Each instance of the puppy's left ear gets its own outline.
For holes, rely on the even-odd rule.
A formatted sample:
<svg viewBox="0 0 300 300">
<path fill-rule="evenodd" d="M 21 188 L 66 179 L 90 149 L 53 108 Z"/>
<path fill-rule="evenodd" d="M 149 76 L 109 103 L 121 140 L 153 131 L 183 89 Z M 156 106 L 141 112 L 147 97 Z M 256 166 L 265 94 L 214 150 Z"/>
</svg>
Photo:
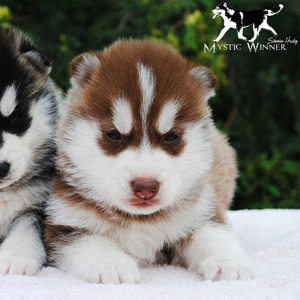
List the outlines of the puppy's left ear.
<svg viewBox="0 0 300 300">
<path fill-rule="evenodd" d="M 34 49 L 32 49 L 21 54 L 22 56 L 39 71 L 42 75 L 47 76 L 48 76 L 51 71 L 51 62 L 49 57 L 44 53 L 38 50 Z"/>
<path fill-rule="evenodd" d="M 206 101 L 210 98 L 215 95 L 215 94 L 214 90 L 217 84 L 217 79 L 213 72 L 207 68 L 202 66 L 199 66 L 195 67 L 190 70 L 190 74 L 196 79 L 197 79 L 200 86 L 203 91 L 204 96 L 204 100 Z"/>
</svg>

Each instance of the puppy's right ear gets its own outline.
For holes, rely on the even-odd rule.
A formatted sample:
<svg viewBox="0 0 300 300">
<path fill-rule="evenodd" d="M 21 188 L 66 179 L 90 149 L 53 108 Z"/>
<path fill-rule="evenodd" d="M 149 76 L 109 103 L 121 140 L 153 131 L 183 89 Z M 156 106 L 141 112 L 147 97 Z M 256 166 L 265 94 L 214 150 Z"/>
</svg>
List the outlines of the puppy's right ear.
<svg viewBox="0 0 300 300">
<path fill-rule="evenodd" d="M 94 53 L 84 53 L 75 58 L 71 64 L 70 70 L 72 87 L 76 89 L 80 88 L 90 80 L 92 75 L 100 66 L 100 61 L 96 54 Z"/>
<path fill-rule="evenodd" d="M 203 92 L 204 100 L 206 101 L 211 97 L 215 95 L 214 89 L 216 88 L 217 82 L 218 81 L 216 77 L 213 72 L 209 69 L 203 66 L 198 66 L 196 67 L 195 67 L 190 70 L 190 74 L 196 79 L 197 79 L 198 83 L 201 88 Z"/>
</svg>

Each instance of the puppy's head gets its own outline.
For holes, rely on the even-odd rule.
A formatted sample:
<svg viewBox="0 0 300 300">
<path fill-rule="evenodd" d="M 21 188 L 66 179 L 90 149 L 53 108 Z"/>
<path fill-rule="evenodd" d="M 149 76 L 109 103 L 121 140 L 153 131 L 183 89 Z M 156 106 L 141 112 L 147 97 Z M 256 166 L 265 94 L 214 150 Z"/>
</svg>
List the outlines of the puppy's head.
<svg viewBox="0 0 300 300">
<path fill-rule="evenodd" d="M 63 121 L 60 134 L 60 167 L 65 179 L 86 198 L 114 207 L 133 214 L 149 214 L 171 206 L 175 206 L 195 194 L 201 180 L 209 169 L 212 158 L 210 139 L 211 119 L 207 101 L 213 94 L 217 79 L 210 70 L 190 63 L 180 56 L 178 52 L 171 47 L 150 42 L 129 40 L 116 43 L 101 53 L 92 53 L 82 54 L 74 60 L 71 66 L 72 88 L 69 92 L 67 113 Z"/>
<path fill-rule="evenodd" d="M 28 170 L 34 171 L 34 164 L 39 148 L 48 136 L 50 131 L 48 121 L 49 117 L 45 112 L 48 105 L 48 100 L 42 99 L 43 88 L 50 72 L 50 63 L 46 55 L 37 48 L 28 38 L 18 31 L 9 27 L 4 28 L 0 27 L 0 189 L 11 185 L 23 177 L 29 177 Z"/>
</svg>

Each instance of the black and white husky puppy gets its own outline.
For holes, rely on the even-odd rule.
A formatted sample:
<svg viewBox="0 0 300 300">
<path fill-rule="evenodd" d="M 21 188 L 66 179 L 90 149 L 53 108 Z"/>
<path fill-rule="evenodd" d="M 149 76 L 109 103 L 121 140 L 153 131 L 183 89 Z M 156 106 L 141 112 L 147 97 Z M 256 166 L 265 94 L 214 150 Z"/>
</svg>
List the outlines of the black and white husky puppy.
<svg viewBox="0 0 300 300">
<path fill-rule="evenodd" d="M 20 274 L 33 275 L 41 268 L 45 261 L 46 257 L 41 237 L 43 229 L 43 204 L 50 194 L 52 178 L 55 172 L 55 159 L 56 149 L 54 141 L 54 134 L 56 127 L 58 101 L 60 94 L 49 77 L 51 66 L 48 57 L 26 36 L 12 27 L 0 27 L 0 274 Z"/>
</svg>

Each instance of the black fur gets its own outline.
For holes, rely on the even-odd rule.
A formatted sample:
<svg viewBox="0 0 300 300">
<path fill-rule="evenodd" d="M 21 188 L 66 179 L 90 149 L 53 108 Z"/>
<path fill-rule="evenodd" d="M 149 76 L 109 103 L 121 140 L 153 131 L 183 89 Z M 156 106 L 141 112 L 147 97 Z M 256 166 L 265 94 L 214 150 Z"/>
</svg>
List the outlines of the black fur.
<svg viewBox="0 0 300 300">
<path fill-rule="evenodd" d="M 41 72 L 41 67 L 49 68 L 51 64 L 48 56 L 27 37 L 11 27 L 0 27 L 0 96 L 0 100 L 3 95 L 6 88 L 14 82 L 17 87 L 17 105 L 12 115 L 5 117 L 0 112 L 0 148 L 3 141 L 3 133 L 6 132 L 20 136 L 24 135 L 31 125 L 32 119 L 29 113 L 30 104 L 38 100 L 44 96 L 48 96 L 49 102 L 48 114 L 52 116 L 52 125 L 55 126 L 57 119 L 57 102 L 56 95 L 53 90 L 54 89 L 45 82 L 50 79 Z M 56 146 L 53 139 L 49 139 L 45 144 L 37 158 L 36 165 L 36 170 L 30 174 L 26 174 L 26 180 L 20 179 L 23 185 L 28 180 L 37 182 L 39 181 L 47 181 L 53 178 L 55 173 L 55 166 Z M 35 52 L 40 59 L 37 63 L 33 63 L 31 59 L 27 62 L 33 68 L 24 67 L 24 62 L 20 59 L 21 55 L 31 51 Z M 14 123 L 13 119 L 19 116 L 23 117 L 20 122 Z M 19 182 L 15 182 L 14 186 L 19 186 Z M 36 87 L 38 81 L 38 90 Z M 10 190 L 12 187 L 8 187 Z"/>
</svg>

